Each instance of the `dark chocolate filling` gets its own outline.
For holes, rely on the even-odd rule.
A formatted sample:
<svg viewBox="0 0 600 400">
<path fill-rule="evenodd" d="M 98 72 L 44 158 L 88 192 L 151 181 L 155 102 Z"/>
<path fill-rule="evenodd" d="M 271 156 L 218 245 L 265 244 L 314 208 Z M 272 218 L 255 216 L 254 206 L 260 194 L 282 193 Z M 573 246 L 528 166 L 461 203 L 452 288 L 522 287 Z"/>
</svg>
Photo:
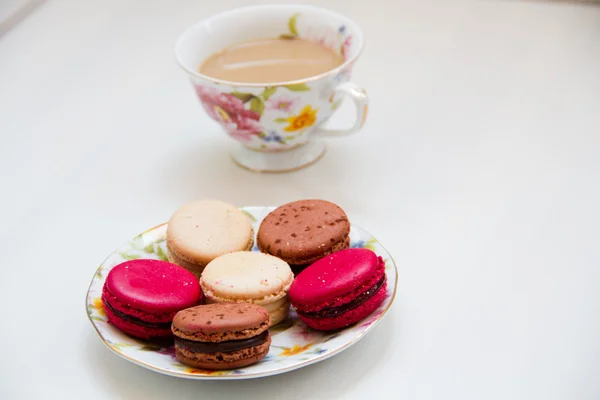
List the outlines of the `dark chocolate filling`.
<svg viewBox="0 0 600 400">
<path fill-rule="evenodd" d="M 239 340 L 232 340 L 220 342 L 204 342 L 196 341 L 175 337 L 175 343 L 176 347 L 196 353 L 229 353 L 256 346 L 263 344 L 268 340 L 269 332 L 266 330 L 258 335 L 253 337 Z"/>
<path fill-rule="evenodd" d="M 304 312 L 297 310 L 297 313 L 303 316 L 310 318 L 322 318 L 335 317 L 341 314 L 359 306 L 368 300 L 376 294 L 385 282 L 386 275 L 384 274 L 381 279 L 366 291 L 361 294 L 351 301 L 347 303 L 340 306 L 322 310 L 314 312 Z"/>
<path fill-rule="evenodd" d="M 115 315 L 125 320 L 135 324 L 141 326 L 148 328 L 163 329 L 171 329 L 171 322 L 151 322 L 145 321 L 135 317 L 131 316 L 112 307 L 108 302 L 104 302 L 105 306 Z"/>
</svg>

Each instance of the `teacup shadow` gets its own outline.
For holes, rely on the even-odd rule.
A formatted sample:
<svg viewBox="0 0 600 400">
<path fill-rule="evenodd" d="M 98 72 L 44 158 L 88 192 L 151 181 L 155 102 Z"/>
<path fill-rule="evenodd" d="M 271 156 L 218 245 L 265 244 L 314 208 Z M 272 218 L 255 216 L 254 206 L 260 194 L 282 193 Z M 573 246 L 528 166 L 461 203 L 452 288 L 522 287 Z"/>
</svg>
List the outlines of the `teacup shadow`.
<svg viewBox="0 0 600 400">
<path fill-rule="evenodd" d="M 237 165 L 232 159 L 230 153 L 235 143 L 220 132 L 222 137 L 203 140 L 191 143 L 167 154 L 156 168 L 155 175 L 165 194 L 173 196 L 173 204 L 179 204 L 194 199 L 215 198 L 238 205 L 277 205 L 289 201 L 305 198 L 320 198 L 334 201 L 343 199 L 352 200 L 352 188 L 338 185 L 341 180 L 348 180 L 344 165 L 340 165 L 343 148 L 327 143 L 327 151 L 324 157 L 314 164 L 293 172 L 277 173 L 260 173 L 247 170 Z M 332 186 L 325 183 L 331 182 Z"/>
<path fill-rule="evenodd" d="M 159 399 L 172 397 L 176 386 L 177 397 L 183 399 L 198 398 L 198 390 L 204 390 L 203 395 L 215 399 L 248 398 L 287 398 L 286 393 L 292 398 L 343 398 L 350 395 L 363 376 L 377 369 L 379 365 L 385 365 L 384 359 L 392 356 L 389 347 L 394 340 L 398 340 L 399 334 L 394 331 L 393 313 L 390 313 L 371 333 L 349 349 L 327 360 L 290 372 L 270 377 L 235 381 L 206 381 L 183 379 L 163 375 L 133 364 L 114 354 L 99 341 L 94 332 L 90 331 L 87 340 L 87 352 L 81 353 L 98 384 L 117 397 L 128 398 Z M 331 378 L 334 374 L 341 385 L 331 385 Z"/>
</svg>

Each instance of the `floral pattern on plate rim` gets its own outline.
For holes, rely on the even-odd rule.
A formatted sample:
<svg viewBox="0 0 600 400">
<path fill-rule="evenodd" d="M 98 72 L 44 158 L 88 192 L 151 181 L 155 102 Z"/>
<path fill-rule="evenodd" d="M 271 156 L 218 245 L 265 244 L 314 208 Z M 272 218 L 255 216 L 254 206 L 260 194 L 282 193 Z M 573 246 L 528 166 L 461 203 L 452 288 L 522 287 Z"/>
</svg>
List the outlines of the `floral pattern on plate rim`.
<svg viewBox="0 0 600 400">
<path fill-rule="evenodd" d="M 386 298 L 379 308 L 366 318 L 354 325 L 342 330 L 333 332 L 320 332 L 307 327 L 298 318 L 295 312 L 292 308 L 287 319 L 271 329 L 272 342 L 269 354 L 257 363 L 241 369 L 220 371 L 211 371 L 192 368 L 180 363 L 175 357 L 173 346 L 163 347 L 154 343 L 136 339 L 121 332 L 108 323 L 100 297 L 106 274 L 114 266 L 126 260 L 142 258 L 166 259 L 165 237 L 166 233 L 166 223 L 141 233 L 115 251 L 103 262 L 95 273 L 87 293 L 86 304 L 88 316 L 102 341 L 116 354 L 134 363 L 163 374 L 192 379 L 244 379 L 268 376 L 290 371 L 328 358 L 346 349 L 359 340 L 381 320 L 394 300 L 397 284 L 397 270 L 389 253 L 369 234 L 360 228 L 352 225 L 351 232 L 351 247 L 369 248 L 385 259 L 388 282 Z M 267 207 L 242 207 L 243 212 L 250 218 L 256 231 L 261 221 L 273 208 Z"/>
</svg>

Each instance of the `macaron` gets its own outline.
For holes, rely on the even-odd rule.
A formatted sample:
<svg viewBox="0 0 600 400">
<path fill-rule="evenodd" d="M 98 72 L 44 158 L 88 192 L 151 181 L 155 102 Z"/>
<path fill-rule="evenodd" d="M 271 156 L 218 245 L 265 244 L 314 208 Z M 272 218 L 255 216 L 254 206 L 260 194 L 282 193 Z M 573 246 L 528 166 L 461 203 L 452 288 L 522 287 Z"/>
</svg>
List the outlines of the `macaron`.
<svg viewBox="0 0 600 400">
<path fill-rule="evenodd" d="M 139 259 L 124 262 L 111 269 L 107 276 L 102 292 L 102 300 L 109 322 L 122 331 L 132 336 L 143 339 L 166 338 L 172 337 L 171 328 L 171 322 L 178 311 L 199 304 L 203 298 L 197 278 L 187 270 L 179 266 L 165 261 L 145 259 Z"/>
<path fill-rule="evenodd" d="M 202 305 L 186 309 L 177 313 L 173 320 L 172 331 L 175 337 L 175 350 L 177 359 L 187 365 L 198 368 L 219 370 L 239 368 L 253 364 L 268 355 L 271 339 L 268 329 L 269 325 L 269 313 L 261 306 L 248 303 L 232 304 L 216 304 Z"/>
<path fill-rule="evenodd" d="M 350 224 L 346 213 L 336 204 L 322 200 L 302 200 L 283 205 L 270 212 L 261 223 L 257 235 L 257 244 L 260 251 L 279 257 L 290 264 L 295 273 L 301 272 L 305 267 L 330 254 L 348 248 L 350 244 Z"/>
<path fill-rule="evenodd" d="M 232 252 L 251 249 L 254 242 L 254 234 L 252 225 L 248 217 L 241 211 L 232 205 L 216 200 L 201 200 L 188 203 L 179 208 L 170 218 L 167 228 L 167 248 L 169 261 L 184 267 L 199 277 L 205 266 L 214 259 L 224 254 Z"/>
<path fill-rule="evenodd" d="M 384 261 L 371 250 L 358 248 L 353 248 L 334 253 L 316 262 L 304 270 L 294 281 L 289 292 L 292 303 L 299 317 L 307 326 L 319 330 L 334 330 L 343 328 L 362 320 L 377 308 L 385 298 L 387 284 Z"/>
<path fill-rule="evenodd" d="M 287 317 L 290 306 L 288 292 L 293 280 L 293 274 L 288 264 L 284 260 L 262 253 L 245 251 L 226 254 L 217 258 L 207 265 L 200 278 L 200 285 L 204 292 L 207 303 L 252 303 L 263 306 L 270 313 L 271 325 L 276 325 Z"/>
</svg>

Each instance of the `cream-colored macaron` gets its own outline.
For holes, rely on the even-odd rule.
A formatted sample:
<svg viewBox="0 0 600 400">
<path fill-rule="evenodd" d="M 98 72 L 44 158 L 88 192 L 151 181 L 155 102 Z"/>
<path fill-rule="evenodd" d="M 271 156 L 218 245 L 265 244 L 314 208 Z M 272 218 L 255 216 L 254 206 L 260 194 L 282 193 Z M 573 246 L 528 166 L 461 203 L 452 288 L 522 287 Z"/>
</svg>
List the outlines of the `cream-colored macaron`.
<svg viewBox="0 0 600 400">
<path fill-rule="evenodd" d="M 241 211 L 234 206 L 218 200 L 201 200 L 188 203 L 179 208 L 170 218 L 167 228 L 167 240 L 168 260 L 185 268 L 199 277 L 204 267 L 214 259 L 224 254 L 251 249 L 253 245 L 254 237 L 253 227 L 248 217 Z"/>
<path fill-rule="evenodd" d="M 201 275 L 200 282 L 207 303 L 216 303 L 247 302 L 260 305 L 267 309 L 271 318 L 271 326 L 283 321 L 288 315 L 290 304 L 288 292 L 293 279 L 293 274 L 289 265 L 284 261 L 276 257 L 258 252 L 243 251 L 231 253 L 218 257 L 208 264 Z"/>
</svg>

